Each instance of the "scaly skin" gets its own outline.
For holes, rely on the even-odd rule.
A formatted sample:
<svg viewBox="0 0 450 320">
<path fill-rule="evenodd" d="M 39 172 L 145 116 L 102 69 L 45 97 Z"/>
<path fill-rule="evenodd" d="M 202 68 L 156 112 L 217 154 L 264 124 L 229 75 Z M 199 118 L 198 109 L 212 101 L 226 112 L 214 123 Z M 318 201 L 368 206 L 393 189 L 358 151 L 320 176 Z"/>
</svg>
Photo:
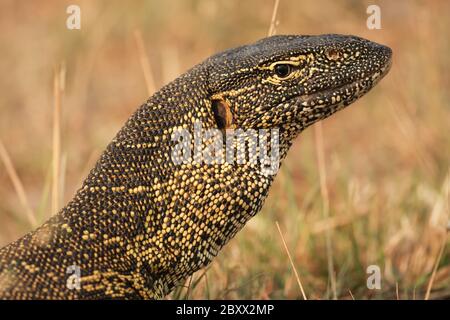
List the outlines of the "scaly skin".
<svg viewBox="0 0 450 320">
<path fill-rule="evenodd" d="M 218 252 L 261 208 L 274 177 L 261 172 L 261 161 L 240 163 L 217 162 L 210 164 L 194 161 L 178 164 L 173 161 L 172 152 L 176 144 L 171 135 L 181 127 L 193 132 L 194 123 L 201 121 L 203 129 L 220 128 L 224 133 L 234 129 L 279 129 L 280 159 L 284 158 L 295 137 L 309 125 L 328 116 L 350 104 L 367 92 L 388 72 L 391 62 L 391 49 L 353 36 L 323 35 L 319 36 L 275 36 L 212 56 L 157 92 L 134 113 L 107 148 L 71 202 L 39 228 L 0 250 L 0 299 L 29 299 L 162 298 L 184 279 L 209 263 Z M 81 272 L 80 289 L 69 289 L 67 267 L 77 265 Z M 204 145 L 210 145 L 212 141 L 205 138 Z M 250 146 L 254 142 L 246 138 Z"/>
</svg>

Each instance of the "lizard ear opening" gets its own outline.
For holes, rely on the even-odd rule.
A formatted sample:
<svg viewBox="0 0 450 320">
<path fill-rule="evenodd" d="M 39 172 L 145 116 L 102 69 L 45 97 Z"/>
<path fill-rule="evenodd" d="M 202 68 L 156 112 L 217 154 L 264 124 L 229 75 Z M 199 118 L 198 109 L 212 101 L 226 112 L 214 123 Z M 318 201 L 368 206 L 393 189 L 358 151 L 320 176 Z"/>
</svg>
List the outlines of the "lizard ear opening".
<svg viewBox="0 0 450 320">
<path fill-rule="evenodd" d="M 233 116 L 231 112 L 229 104 L 224 100 L 222 99 L 216 99 L 212 100 L 212 109 L 217 126 L 220 130 L 231 128 L 233 124 Z"/>
</svg>

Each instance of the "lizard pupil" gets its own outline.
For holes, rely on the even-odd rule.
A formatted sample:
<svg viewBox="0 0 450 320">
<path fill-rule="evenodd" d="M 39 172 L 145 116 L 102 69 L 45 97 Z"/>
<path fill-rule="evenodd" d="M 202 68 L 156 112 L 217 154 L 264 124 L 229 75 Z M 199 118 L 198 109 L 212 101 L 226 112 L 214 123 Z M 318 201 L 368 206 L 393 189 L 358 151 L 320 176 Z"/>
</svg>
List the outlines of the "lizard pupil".
<svg viewBox="0 0 450 320">
<path fill-rule="evenodd" d="M 287 64 L 280 64 L 275 66 L 275 72 L 278 77 L 283 78 L 287 77 L 291 72 L 291 66 Z"/>
</svg>

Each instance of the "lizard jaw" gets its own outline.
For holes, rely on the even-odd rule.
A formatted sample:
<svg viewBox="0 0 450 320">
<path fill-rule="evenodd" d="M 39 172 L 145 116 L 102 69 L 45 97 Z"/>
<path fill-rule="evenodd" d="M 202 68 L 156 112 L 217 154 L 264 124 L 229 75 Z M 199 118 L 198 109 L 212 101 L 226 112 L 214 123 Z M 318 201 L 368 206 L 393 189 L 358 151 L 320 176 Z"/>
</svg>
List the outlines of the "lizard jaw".
<svg viewBox="0 0 450 320">
<path fill-rule="evenodd" d="M 389 71 L 392 65 L 392 60 L 390 56 L 387 61 L 380 69 L 365 77 L 343 85 L 310 94 L 305 94 L 297 97 L 295 102 L 298 107 L 301 117 L 304 117 L 305 113 L 310 113 L 312 118 L 317 118 L 313 115 L 317 112 L 318 118 L 325 118 L 321 114 L 328 116 L 333 113 L 352 103 L 361 97 L 375 86 Z"/>
</svg>

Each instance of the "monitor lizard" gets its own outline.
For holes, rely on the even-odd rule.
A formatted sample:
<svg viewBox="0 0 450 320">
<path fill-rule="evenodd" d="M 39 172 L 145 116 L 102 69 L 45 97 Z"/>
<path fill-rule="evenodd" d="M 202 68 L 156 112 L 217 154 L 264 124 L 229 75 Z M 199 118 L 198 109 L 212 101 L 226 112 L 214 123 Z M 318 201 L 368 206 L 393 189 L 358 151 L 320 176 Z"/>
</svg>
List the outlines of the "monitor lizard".
<svg viewBox="0 0 450 320">
<path fill-rule="evenodd" d="M 108 146 L 72 200 L 58 213 L 38 228 L 0 250 L 0 299 L 162 299 L 183 280 L 210 262 L 224 245 L 261 209 L 275 175 L 261 172 L 261 160 L 234 162 L 214 160 L 210 164 L 191 156 L 191 161 L 175 162 L 172 156 L 177 144 L 173 135 L 181 129 L 193 132 L 199 122 L 203 129 L 219 128 L 224 135 L 239 129 L 256 130 L 264 135 L 276 128 L 279 160 L 284 159 L 295 138 L 302 130 L 344 108 L 368 92 L 390 69 L 392 52 L 390 48 L 355 36 L 328 34 L 324 35 L 278 35 L 216 54 L 197 65 L 154 94 L 133 114 Z M 72 279 L 73 270 L 79 270 L 78 278 Z M 247 136 L 245 143 L 256 146 Z M 187 141 L 184 145 L 190 147 L 195 143 Z M 203 143 L 207 145 L 212 142 L 206 138 Z M 218 143 L 225 144 L 225 138 Z"/>
</svg>

